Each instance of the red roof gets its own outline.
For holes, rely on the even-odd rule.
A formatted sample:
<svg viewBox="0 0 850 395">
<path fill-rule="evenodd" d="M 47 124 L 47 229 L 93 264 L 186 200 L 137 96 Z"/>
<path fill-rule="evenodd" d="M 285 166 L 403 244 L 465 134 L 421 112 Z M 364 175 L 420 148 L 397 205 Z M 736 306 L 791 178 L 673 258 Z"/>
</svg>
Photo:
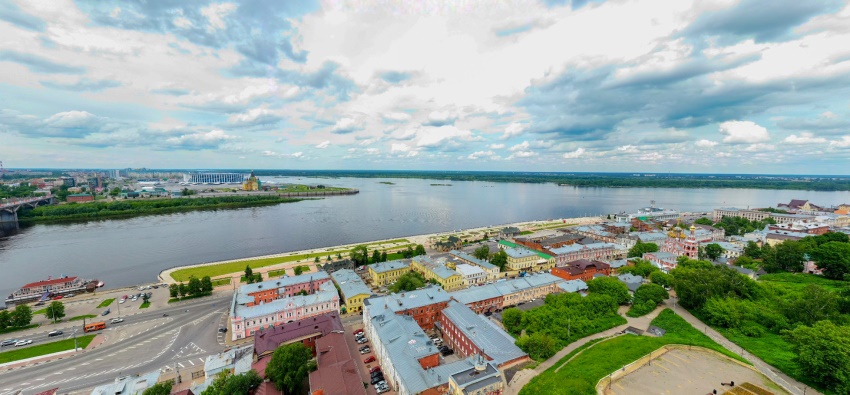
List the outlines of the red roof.
<svg viewBox="0 0 850 395">
<path fill-rule="evenodd" d="M 24 285 L 22 288 L 28 288 L 48 285 L 59 284 L 68 282 L 72 282 L 77 279 L 76 275 L 75 277 L 57 278 L 58 279 L 45 280 L 32 283 Z"/>
<path fill-rule="evenodd" d="M 269 382 L 262 382 L 253 394 L 258 395 L 282 395 L 282 393 L 275 388 L 273 383 Z"/>
<path fill-rule="evenodd" d="M 54 388 L 54 389 L 47 390 L 34 395 L 55 395 L 58 390 L 58 388 Z"/>
<path fill-rule="evenodd" d="M 272 352 L 282 345 L 287 344 L 293 340 L 302 338 L 306 336 L 317 334 L 324 336 L 334 331 L 343 331 L 344 328 L 340 320 L 338 312 L 331 312 L 288 323 L 260 331 L 254 335 L 254 353 L 259 356 Z"/>
<path fill-rule="evenodd" d="M 172 395 L 194 395 L 194 394 L 190 389 L 186 389 L 178 392 L 173 393 Z"/>
<path fill-rule="evenodd" d="M 362 385 L 362 381 L 356 369 L 356 363 L 346 342 L 344 334 L 338 333 L 332 333 L 316 340 L 318 369 L 309 374 L 309 381 L 311 394 L 337 395 L 367 395 Z"/>
<path fill-rule="evenodd" d="M 261 377 L 265 378 L 266 376 L 265 371 L 267 366 L 271 359 L 272 355 L 268 355 L 261 358 L 256 362 L 252 363 L 252 369 L 256 371 L 259 375 Z"/>
</svg>

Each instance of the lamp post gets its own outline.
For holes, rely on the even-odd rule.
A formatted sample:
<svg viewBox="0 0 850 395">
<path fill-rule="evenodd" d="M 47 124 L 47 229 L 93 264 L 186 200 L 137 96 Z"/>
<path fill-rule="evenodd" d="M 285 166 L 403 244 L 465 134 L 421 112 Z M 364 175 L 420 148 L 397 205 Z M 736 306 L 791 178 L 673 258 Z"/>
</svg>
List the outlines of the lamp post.
<svg viewBox="0 0 850 395">
<path fill-rule="evenodd" d="M 76 334 L 78 329 L 76 327 L 73 332 L 74 342 L 75 347 L 74 348 L 75 353 L 76 353 L 78 349 L 77 345 L 77 341 Z"/>
</svg>

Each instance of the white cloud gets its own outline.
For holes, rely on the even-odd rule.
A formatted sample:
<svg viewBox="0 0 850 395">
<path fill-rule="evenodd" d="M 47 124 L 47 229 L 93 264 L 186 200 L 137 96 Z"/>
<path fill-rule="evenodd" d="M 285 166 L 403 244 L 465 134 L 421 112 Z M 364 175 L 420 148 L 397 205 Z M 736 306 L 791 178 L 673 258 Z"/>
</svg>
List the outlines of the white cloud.
<svg viewBox="0 0 850 395">
<path fill-rule="evenodd" d="M 776 147 L 774 145 L 770 144 L 756 143 L 757 144 L 752 144 L 746 147 L 744 151 L 751 152 L 757 152 L 774 151 Z"/>
<path fill-rule="evenodd" d="M 504 133 L 500 139 L 506 139 L 523 134 L 527 128 L 527 125 L 519 123 L 513 123 L 504 129 Z"/>
<path fill-rule="evenodd" d="M 705 139 L 702 139 L 697 141 L 693 144 L 697 147 L 704 148 L 708 148 L 713 147 L 719 144 L 718 142 Z"/>
<path fill-rule="evenodd" d="M 494 149 L 496 150 L 505 148 L 506 145 L 501 143 L 497 143 L 499 144 L 490 144 L 489 147 L 490 149 Z"/>
<path fill-rule="evenodd" d="M 527 140 L 513 146 L 508 150 L 512 151 L 518 151 L 527 150 L 530 146 L 530 145 Z"/>
<path fill-rule="evenodd" d="M 206 30 L 210 32 L 220 29 L 224 29 L 226 25 L 224 18 L 237 8 L 236 4 L 230 3 L 220 3 L 216 4 L 211 4 L 208 6 L 201 9 L 201 14 L 207 18 L 209 25 Z"/>
<path fill-rule="evenodd" d="M 389 113 L 383 114 L 383 118 L 384 118 L 390 121 L 399 122 L 405 122 L 410 120 L 411 119 L 411 115 L 406 113 L 400 112 L 393 112 Z"/>
<path fill-rule="evenodd" d="M 805 144 L 809 144 L 826 143 L 828 139 L 821 137 L 815 137 L 813 133 L 809 132 L 802 132 L 799 136 L 791 134 L 782 141 L 790 144 L 798 144 L 800 145 Z"/>
<path fill-rule="evenodd" d="M 636 146 L 632 145 L 623 145 L 625 146 L 621 146 L 617 147 L 617 151 L 623 152 L 626 153 L 635 153 L 639 152 L 638 148 Z"/>
<path fill-rule="evenodd" d="M 727 137 L 722 138 L 724 143 L 757 143 L 769 141 L 770 137 L 767 129 L 751 121 L 729 121 L 719 124 L 719 132 Z"/>
<path fill-rule="evenodd" d="M 476 151 L 466 157 L 469 159 L 474 160 L 478 159 L 482 157 L 490 157 L 494 156 L 494 152 L 492 151 Z"/>
<path fill-rule="evenodd" d="M 174 18 L 173 23 L 177 26 L 181 28 L 188 28 L 193 26 L 192 22 L 188 19 L 182 16 Z"/>
<path fill-rule="evenodd" d="M 228 135 L 221 130 L 212 130 L 208 132 L 197 132 L 183 135 L 176 137 L 167 138 L 165 141 L 167 144 L 176 148 L 193 149 L 209 149 L 216 148 L 221 144 L 227 141 L 238 139 L 234 136 Z"/>
<path fill-rule="evenodd" d="M 846 148 L 850 147 L 850 136 L 843 136 L 842 135 L 841 140 L 838 140 L 832 141 L 828 144 L 832 147 L 842 148 Z"/>
<path fill-rule="evenodd" d="M 324 149 L 330 146 L 330 144 L 331 144 L 329 140 L 326 140 L 316 145 L 316 148 L 320 149 Z"/>
<path fill-rule="evenodd" d="M 537 153 L 533 151 L 524 151 L 520 150 L 515 152 L 507 158 L 509 160 L 515 158 L 528 158 L 537 155 Z"/>
<path fill-rule="evenodd" d="M 580 157 L 585 153 L 585 149 L 583 148 L 579 148 L 574 151 L 566 153 L 563 156 L 564 159 L 575 159 Z"/>
<path fill-rule="evenodd" d="M 417 133 L 417 147 L 436 147 L 448 144 L 456 143 L 455 140 L 468 141 L 474 140 L 471 131 L 460 129 L 452 125 L 449 125 L 436 128 L 428 127 L 419 129 Z"/>
<path fill-rule="evenodd" d="M 45 120 L 45 124 L 52 127 L 65 128 L 78 128 L 91 126 L 91 122 L 95 120 L 97 116 L 85 111 L 68 111 L 66 112 L 61 112 L 53 115 Z"/>
<path fill-rule="evenodd" d="M 359 125 L 358 125 L 356 120 L 352 118 L 340 118 L 335 124 L 331 130 L 331 133 L 342 134 L 347 134 L 355 131 L 360 129 Z"/>
</svg>

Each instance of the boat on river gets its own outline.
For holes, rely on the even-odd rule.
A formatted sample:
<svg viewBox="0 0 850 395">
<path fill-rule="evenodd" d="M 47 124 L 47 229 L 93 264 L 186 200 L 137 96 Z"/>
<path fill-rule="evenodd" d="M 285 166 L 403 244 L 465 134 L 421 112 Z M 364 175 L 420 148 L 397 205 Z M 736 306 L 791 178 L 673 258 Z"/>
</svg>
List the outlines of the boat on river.
<svg viewBox="0 0 850 395">
<path fill-rule="evenodd" d="M 89 280 L 76 277 L 62 276 L 58 278 L 47 277 L 48 279 L 26 284 L 8 296 L 5 300 L 6 305 L 9 306 L 42 300 L 60 295 L 65 295 L 73 293 L 91 292 L 102 283 L 97 280 Z"/>
</svg>

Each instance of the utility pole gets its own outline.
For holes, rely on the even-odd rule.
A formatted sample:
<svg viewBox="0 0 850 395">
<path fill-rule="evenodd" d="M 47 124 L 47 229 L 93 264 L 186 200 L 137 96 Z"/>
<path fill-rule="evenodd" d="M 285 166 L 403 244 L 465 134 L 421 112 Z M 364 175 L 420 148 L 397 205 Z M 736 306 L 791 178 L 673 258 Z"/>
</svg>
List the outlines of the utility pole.
<svg viewBox="0 0 850 395">
<path fill-rule="evenodd" d="M 77 340 L 76 336 L 77 330 L 75 327 L 73 334 L 74 338 L 74 345 L 75 345 L 74 349 L 75 353 L 76 353 L 78 349 L 77 346 Z"/>
</svg>

